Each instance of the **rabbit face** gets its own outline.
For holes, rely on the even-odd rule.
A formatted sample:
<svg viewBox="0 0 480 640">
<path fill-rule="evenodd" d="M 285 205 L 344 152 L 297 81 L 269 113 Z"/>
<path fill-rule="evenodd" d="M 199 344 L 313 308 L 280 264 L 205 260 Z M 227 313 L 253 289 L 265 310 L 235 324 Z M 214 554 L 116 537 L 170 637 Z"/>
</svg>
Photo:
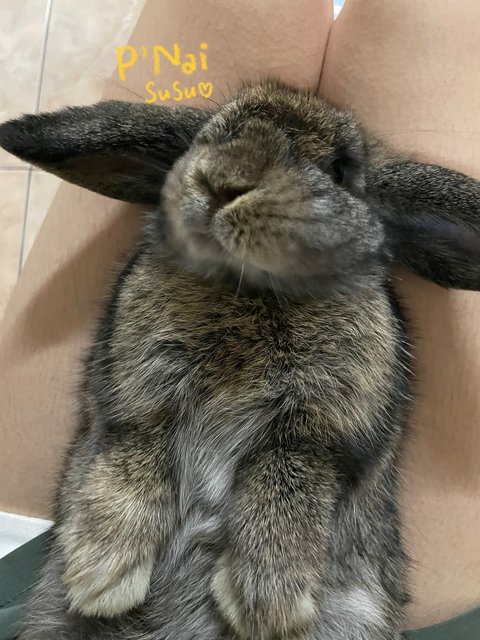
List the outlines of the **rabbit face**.
<svg viewBox="0 0 480 640">
<path fill-rule="evenodd" d="M 480 183 L 452 170 L 402 157 L 363 130 L 351 113 L 340 111 L 309 93 L 293 89 L 273 80 L 246 88 L 225 105 L 212 112 L 183 106 L 169 107 L 112 101 L 86 107 L 72 107 L 49 114 L 28 115 L 0 125 L 0 146 L 19 157 L 76 184 L 116 199 L 148 205 L 153 211 L 145 236 L 151 246 L 173 257 L 182 267 L 205 276 L 300 294 L 323 292 L 326 286 L 347 288 L 367 284 L 372 275 L 384 277 L 394 262 L 406 265 L 424 277 L 443 286 L 478 290 L 480 286 L 480 246 L 479 237 Z"/>
<path fill-rule="evenodd" d="M 175 164 L 167 176 L 163 192 L 162 223 L 169 243 L 174 246 L 180 259 L 192 269 L 216 274 L 225 271 L 254 285 L 270 286 L 272 281 L 280 288 L 294 285 L 343 280 L 378 268 L 378 259 L 383 242 L 383 227 L 364 201 L 366 159 L 362 130 L 350 116 L 305 95 L 257 87 L 248 89 L 213 115 L 197 136 L 189 150 Z"/>
</svg>

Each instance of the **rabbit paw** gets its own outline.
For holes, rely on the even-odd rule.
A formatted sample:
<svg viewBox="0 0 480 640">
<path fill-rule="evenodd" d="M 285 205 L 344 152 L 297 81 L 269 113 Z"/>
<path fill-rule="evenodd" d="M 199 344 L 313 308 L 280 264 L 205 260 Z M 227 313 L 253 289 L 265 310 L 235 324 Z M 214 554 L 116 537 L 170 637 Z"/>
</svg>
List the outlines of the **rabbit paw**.
<svg viewBox="0 0 480 640">
<path fill-rule="evenodd" d="M 69 554 L 62 580 L 67 587 L 67 596 L 71 610 L 89 617 L 113 617 L 121 614 L 143 603 L 148 592 L 154 561 L 154 555 L 140 559 L 129 558 L 121 554 L 118 550 L 95 547 L 87 548 L 83 546 Z"/>
<path fill-rule="evenodd" d="M 112 570 L 116 561 L 112 558 L 104 558 L 95 567 L 91 566 L 78 567 L 65 571 L 63 580 L 67 588 L 67 597 L 70 602 L 70 609 L 89 617 L 111 617 L 119 615 L 143 603 L 148 591 L 153 565 L 153 558 L 120 573 Z"/>
<path fill-rule="evenodd" d="M 72 610 L 89 617 L 112 617 L 123 613 L 143 603 L 148 592 L 153 565 L 153 558 L 129 568 L 123 568 L 118 558 L 113 555 L 109 558 L 105 556 L 95 562 L 79 563 L 77 558 L 65 571 L 63 579 L 67 587 L 67 596 Z"/>
<path fill-rule="evenodd" d="M 311 588 L 306 584 L 302 590 L 297 587 L 299 583 L 294 576 L 289 576 L 289 584 L 286 585 L 281 574 L 261 575 L 258 567 L 252 566 L 250 570 L 246 569 L 244 561 L 237 564 L 229 554 L 224 554 L 218 564 L 212 580 L 212 592 L 221 612 L 241 640 L 251 639 L 266 640 L 273 637 L 285 639 L 305 637 L 301 633 L 311 628 L 316 616 L 316 608 Z"/>
</svg>

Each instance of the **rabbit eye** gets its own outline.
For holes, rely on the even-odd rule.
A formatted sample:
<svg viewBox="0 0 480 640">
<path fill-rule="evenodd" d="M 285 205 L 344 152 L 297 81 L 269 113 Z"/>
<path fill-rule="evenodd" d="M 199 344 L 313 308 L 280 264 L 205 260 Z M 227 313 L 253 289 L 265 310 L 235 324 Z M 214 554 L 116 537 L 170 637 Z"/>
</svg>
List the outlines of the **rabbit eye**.
<svg viewBox="0 0 480 640">
<path fill-rule="evenodd" d="M 344 179 L 345 175 L 345 168 L 343 162 L 339 159 L 335 159 L 331 164 L 329 168 L 329 172 L 333 179 L 335 183 L 340 185 L 343 184 Z"/>
</svg>

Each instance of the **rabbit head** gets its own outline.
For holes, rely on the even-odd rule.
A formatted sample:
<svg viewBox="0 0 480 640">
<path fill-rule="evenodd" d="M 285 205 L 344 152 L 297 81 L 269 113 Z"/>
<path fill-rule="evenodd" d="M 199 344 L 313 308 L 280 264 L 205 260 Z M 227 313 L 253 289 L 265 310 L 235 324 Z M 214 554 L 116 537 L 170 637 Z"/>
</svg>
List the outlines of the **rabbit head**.
<svg viewBox="0 0 480 640">
<path fill-rule="evenodd" d="M 166 179 L 163 196 L 167 232 L 179 255 L 197 268 L 215 273 L 231 270 L 233 275 L 242 273 L 247 282 L 269 286 L 270 278 L 281 288 L 315 282 L 344 279 L 374 268 L 383 242 L 383 229 L 380 220 L 373 215 L 365 201 L 366 149 L 361 128 L 349 114 L 337 111 L 308 95 L 267 85 L 247 89 L 213 115 L 198 134 L 188 152 L 176 162 Z"/>
<path fill-rule="evenodd" d="M 407 263 L 417 272 L 441 284 L 475 289 L 480 285 L 478 208 L 480 197 L 478 183 L 453 171 L 394 157 L 370 138 L 350 113 L 338 110 L 312 95 L 270 81 L 242 89 L 237 96 L 213 112 L 184 107 L 171 108 L 114 101 L 21 118 L 0 126 L 0 144 L 12 153 L 68 180 L 111 197 L 153 206 L 148 237 L 188 269 L 204 275 L 244 281 L 252 286 L 302 291 L 334 284 L 360 282 L 364 276 L 379 273 L 394 261 Z"/>
</svg>

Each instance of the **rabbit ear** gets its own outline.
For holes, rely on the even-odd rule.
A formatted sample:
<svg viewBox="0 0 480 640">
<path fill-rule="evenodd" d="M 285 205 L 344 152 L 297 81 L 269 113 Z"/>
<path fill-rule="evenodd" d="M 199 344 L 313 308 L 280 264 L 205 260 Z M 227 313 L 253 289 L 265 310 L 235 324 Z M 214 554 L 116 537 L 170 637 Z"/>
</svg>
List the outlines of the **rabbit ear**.
<svg viewBox="0 0 480 640">
<path fill-rule="evenodd" d="M 169 108 L 160 106 L 114 101 L 106 101 L 87 107 L 72 107 L 48 114 L 30 115 L 0 125 L 0 146 L 16 156 L 66 180 L 107 196 L 125 201 L 149 204 L 158 204 L 164 177 L 177 158 L 186 152 L 196 134 L 211 116 L 208 112 L 188 107 Z"/>
<path fill-rule="evenodd" d="M 463 289 L 480 290 L 480 183 L 465 175 L 439 166 L 404 160 L 398 160 L 371 169 L 367 179 L 367 192 L 373 206 L 377 205 L 385 222 L 388 240 L 395 259 L 411 268 L 420 275 L 442 286 Z"/>
</svg>

